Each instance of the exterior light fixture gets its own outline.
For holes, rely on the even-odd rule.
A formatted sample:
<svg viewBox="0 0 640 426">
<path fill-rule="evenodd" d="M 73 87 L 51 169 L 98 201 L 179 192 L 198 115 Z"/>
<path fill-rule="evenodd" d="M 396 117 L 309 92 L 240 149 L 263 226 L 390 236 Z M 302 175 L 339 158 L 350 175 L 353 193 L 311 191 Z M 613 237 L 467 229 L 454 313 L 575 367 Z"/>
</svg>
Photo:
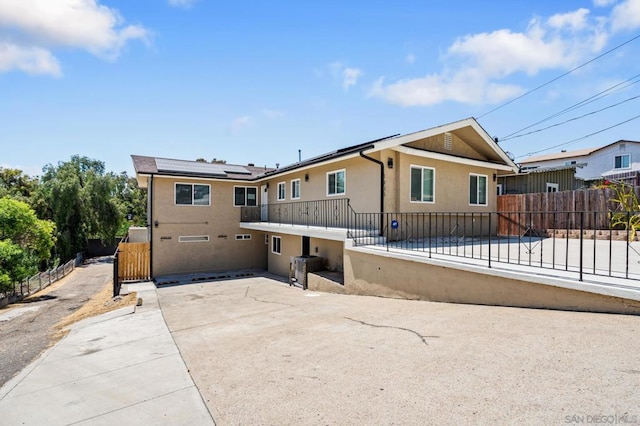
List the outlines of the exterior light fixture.
<svg viewBox="0 0 640 426">
<path fill-rule="evenodd" d="M 389 157 L 387 161 L 387 165 L 389 169 L 393 169 L 393 158 Z"/>
</svg>

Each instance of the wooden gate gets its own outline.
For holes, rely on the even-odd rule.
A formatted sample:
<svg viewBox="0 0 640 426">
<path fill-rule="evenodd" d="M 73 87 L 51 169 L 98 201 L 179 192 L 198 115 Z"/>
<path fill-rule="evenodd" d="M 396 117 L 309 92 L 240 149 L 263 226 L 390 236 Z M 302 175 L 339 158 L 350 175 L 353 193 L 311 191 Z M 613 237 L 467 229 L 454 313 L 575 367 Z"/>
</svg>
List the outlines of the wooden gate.
<svg viewBox="0 0 640 426">
<path fill-rule="evenodd" d="M 118 246 L 117 258 L 118 270 L 118 282 L 128 281 L 145 280 L 150 279 L 150 243 L 120 243 Z"/>
</svg>

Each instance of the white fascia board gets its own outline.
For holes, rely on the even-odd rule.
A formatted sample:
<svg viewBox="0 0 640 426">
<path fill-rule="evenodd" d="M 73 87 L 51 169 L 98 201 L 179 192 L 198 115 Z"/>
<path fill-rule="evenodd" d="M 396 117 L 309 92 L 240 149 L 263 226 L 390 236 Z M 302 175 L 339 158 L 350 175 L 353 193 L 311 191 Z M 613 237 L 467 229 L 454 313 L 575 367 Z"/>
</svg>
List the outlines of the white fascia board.
<svg viewBox="0 0 640 426">
<path fill-rule="evenodd" d="M 467 119 L 441 126 L 436 127 L 400 136 L 375 143 L 375 148 L 366 151 L 371 152 L 380 150 L 393 148 L 400 145 L 413 142 L 443 133 L 449 132 L 471 125 L 476 121 L 472 119 Z"/>
<path fill-rule="evenodd" d="M 283 235 L 306 236 L 314 238 L 344 242 L 347 238 L 347 230 L 342 228 L 329 228 L 310 226 L 281 224 L 265 222 L 240 222 L 239 226 L 241 229 L 265 232 L 272 235 Z"/>
<path fill-rule="evenodd" d="M 245 184 L 245 186 L 255 186 L 256 181 L 252 180 L 229 179 L 225 178 L 205 177 L 200 177 L 177 175 L 170 175 L 154 174 L 154 178 L 172 179 L 185 180 L 201 180 L 222 182 L 241 183 Z"/>
<path fill-rule="evenodd" d="M 139 188 L 144 189 L 146 189 L 148 185 L 148 178 L 152 175 L 150 174 L 140 173 L 136 173 L 136 178 Z"/>
<path fill-rule="evenodd" d="M 444 125 L 409 134 L 400 136 L 387 140 L 376 143 L 374 148 L 366 152 L 371 152 L 386 149 L 393 149 L 398 146 L 413 142 L 433 136 L 457 130 L 469 126 L 471 126 L 490 148 L 504 161 L 507 168 L 498 168 L 501 170 L 509 170 L 517 173 L 518 167 L 486 132 L 478 123 L 475 119 L 469 118 Z"/>
<path fill-rule="evenodd" d="M 409 155 L 449 162 L 454 163 L 472 166 L 492 169 L 506 171 L 514 171 L 510 166 L 483 161 L 453 156 L 445 154 L 428 151 L 419 150 L 417 149 L 404 146 L 399 146 L 392 148 L 392 150 Z"/>
</svg>

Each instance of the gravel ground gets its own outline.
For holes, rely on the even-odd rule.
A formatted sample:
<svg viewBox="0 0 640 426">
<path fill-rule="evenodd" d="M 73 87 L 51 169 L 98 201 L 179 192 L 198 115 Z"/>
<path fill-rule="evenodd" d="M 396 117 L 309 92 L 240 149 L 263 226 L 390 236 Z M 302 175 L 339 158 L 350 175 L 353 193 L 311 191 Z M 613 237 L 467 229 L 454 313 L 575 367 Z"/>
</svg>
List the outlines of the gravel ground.
<svg viewBox="0 0 640 426">
<path fill-rule="evenodd" d="M 570 424 L 592 422 L 640 423 L 640 338 L 640 317 L 485 306 L 460 305 L 306 292 L 262 276 L 160 288 L 158 292 L 165 320 L 196 383 L 217 424 Z"/>
<path fill-rule="evenodd" d="M 29 364 L 53 342 L 54 326 L 65 317 L 78 309 L 103 287 L 111 279 L 113 266 L 109 257 L 90 260 L 87 264 L 77 267 L 74 272 L 48 288 L 25 300 L 21 303 L 10 305 L 0 310 L 0 378 L 0 387 Z"/>
</svg>

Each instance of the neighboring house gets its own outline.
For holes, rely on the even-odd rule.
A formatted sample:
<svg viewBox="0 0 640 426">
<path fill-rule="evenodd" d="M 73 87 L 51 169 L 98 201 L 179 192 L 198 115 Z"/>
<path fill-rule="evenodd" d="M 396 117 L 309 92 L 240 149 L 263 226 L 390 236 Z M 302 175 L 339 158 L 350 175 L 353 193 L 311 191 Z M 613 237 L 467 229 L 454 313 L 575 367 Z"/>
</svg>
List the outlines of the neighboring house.
<svg viewBox="0 0 640 426">
<path fill-rule="evenodd" d="M 640 185 L 640 142 L 636 141 L 621 140 L 602 147 L 569 151 L 526 158 L 520 163 L 522 171 L 567 166 L 578 166 L 575 177 L 587 183 L 604 179 L 614 179 L 624 181 L 633 185 Z"/>
<path fill-rule="evenodd" d="M 497 195 L 537 193 L 567 191 L 578 189 L 584 185 L 583 181 L 575 177 L 577 165 L 567 165 L 569 166 L 548 167 L 531 169 L 515 174 L 507 174 L 499 175 L 497 179 Z"/>
<path fill-rule="evenodd" d="M 467 212 L 484 213 L 496 210 L 497 174 L 517 172 L 517 167 L 497 144 L 474 119 L 467 119 L 406 135 L 389 137 L 348 147 L 278 169 L 241 165 L 215 164 L 132 155 L 139 186 L 148 189 L 152 276 L 258 268 L 283 276 L 289 275 L 291 256 L 316 255 L 324 259 L 324 266 L 330 270 L 342 272 L 348 256 L 344 248 L 347 237 L 346 227 L 350 212 L 367 212 L 378 218 L 381 212 Z"/>
</svg>

